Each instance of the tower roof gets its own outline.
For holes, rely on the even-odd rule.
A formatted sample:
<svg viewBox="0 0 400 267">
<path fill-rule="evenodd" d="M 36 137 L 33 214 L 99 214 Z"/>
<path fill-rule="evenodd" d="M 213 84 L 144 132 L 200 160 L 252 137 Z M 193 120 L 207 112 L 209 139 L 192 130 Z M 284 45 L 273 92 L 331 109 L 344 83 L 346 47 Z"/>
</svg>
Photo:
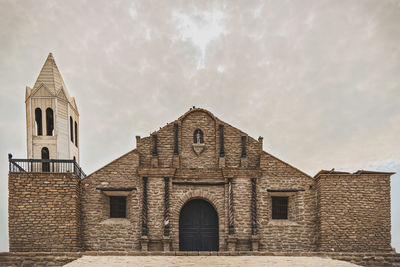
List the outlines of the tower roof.
<svg viewBox="0 0 400 267">
<path fill-rule="evenodd" d="M 35 89 L 39 87 L 43 84 L 47 87 L 52 94 L 56 95 L 61 88 L 64 88 L 64 92 L 66 89 L 63 79 L 59 70 L 56 64 L 53 56 L 50 52 L 44 64 L 36 81 L 33 89 Z"/>
<path fill-rule="evenodd" d="M 68 91 L 66 87 L 60 72 L 53 57 L 54 56 L 50 52 L 44 64 L 34 85 L 33 89 L 26 87 L 26 99 L 32 95 L 39 95 L 43 96 L 43 90 L 45 91 L 45 95 L 48 94 L 51 96 L 54 96 L 60 99 L 68 101 L 77 112 L 78 112 L 75 100 L 74 98 L 70 96 Z"/>
</svg>

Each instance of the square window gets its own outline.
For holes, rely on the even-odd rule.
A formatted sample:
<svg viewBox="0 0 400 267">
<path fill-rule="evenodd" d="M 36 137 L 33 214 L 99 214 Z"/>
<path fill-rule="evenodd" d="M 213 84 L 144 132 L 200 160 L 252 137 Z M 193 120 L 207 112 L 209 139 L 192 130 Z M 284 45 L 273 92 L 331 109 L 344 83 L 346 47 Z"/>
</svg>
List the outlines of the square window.
<svg viewBox="0 0 400 267">
<path fill-rule="evenodd" d="M 284 197 L 272 196 L 272 219 L 288 219 L 288 197 Z"/>
<path fill-rule="evenodd" d="M 110 218 L 126 218 L 126 197 L 124 196 L 110 196 Z"/>
</svg>

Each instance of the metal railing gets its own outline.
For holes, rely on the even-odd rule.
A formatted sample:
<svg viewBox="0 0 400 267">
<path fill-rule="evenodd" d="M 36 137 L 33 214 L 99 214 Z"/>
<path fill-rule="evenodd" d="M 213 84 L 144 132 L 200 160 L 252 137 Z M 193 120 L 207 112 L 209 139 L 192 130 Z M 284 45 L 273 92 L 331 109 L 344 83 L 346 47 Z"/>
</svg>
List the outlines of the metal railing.
<svg viewBox="0 0 400 267">
<path fill-rule="evenodd" d="M 81 168 L 74 159 L 70 160 L 58 159 L 13 159 L 11 154 L 8 154 L 9 164 L 9 172 L 41 172 L 64 173 L 73 173 L 81 178 L 85 178 L 86 175 Z"/>
</svg>

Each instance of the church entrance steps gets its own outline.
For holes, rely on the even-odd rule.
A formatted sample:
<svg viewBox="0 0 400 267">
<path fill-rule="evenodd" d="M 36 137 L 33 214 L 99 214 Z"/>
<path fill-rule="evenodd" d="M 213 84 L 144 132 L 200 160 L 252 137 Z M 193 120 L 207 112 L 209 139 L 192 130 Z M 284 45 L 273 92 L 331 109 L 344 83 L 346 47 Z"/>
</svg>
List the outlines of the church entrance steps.
<svg viewBox="0 0 400 267">
<path fill-rule="evenodd" d="M 83 257 L 64 266 L 67 267 L 77 267 L 90 266 L 97 267 L 120 266 L 142 266 L 155 267 L 162 266 L 166 267 L 175 266 L 224 266 L 228 267 L 233 266 L 266 267 L 270 266 L 279 267 L 288 267 L 286 266 L 297 267 L 322 266 L 324 267 L 329 266 L 345 267 L 360 266 L 348 262 L 318 257 L 300 257 L 278 256 L 83 256 Z"/>
<path fill-rule="evenodd" d="M 214 260 L 215 264 L 209 262 L 209 266 L 215 265 L 221 260 L 229 259 L 229 263 L 233 259 L 236 265 L 224 265 L 222 261 L 220 266 L 239 266 L 246 263 L 239 264 L 241 260 L 251 261 L 252 266 L 268 266 L 273 263 L 277 260 L 282 259 L 288 265 L 270 265 L 271 266 L 357 266 L 371 266 L 375 267 L 386 266 L 400 267 L 400 254 L 392 252 L 368 252 L 362 253 L 340 252 L 262 252 L 240 251 L 231 252 L 225 251 L 216 252 L 192 251 L 172 251 L 168 252 L 156 251 L 145 252 L 137 251 L 123 252 L 125 251 L 88 251 L 84 252 L 0 252 L 0 266 L 66 266 L 70 267 L 77 266 L 86 266 L 84 265 L 71 265 L 85 260 L 102 259 L 108 260 L 122 258 L 130 261 L 137 259 L 147 266 L 153 266 L 145 264 L 147 260 L 151 261 L 156 260 L 170 260 L 175 262 L 181 259 L 187 259 L 188 264 L 182 263 L 184 265 L 199 266 L 196 259 L 203 261 L 207 259 Z M 313 261 L 307 265 L 292 265 L 291 261 L 298 261 L 300 264 L 308 259 Z M 353 263 L 353 265 L 342 265 L 348 263 Z M 322 261 L 324 260 L 337 260 L 335 261 Z M 338 262 L 340 265 L 333 265 Z M 256 265 L 262 263 L 265 265 Z M 169 266 L 160 264 L 160 266 Z"/>
</svg>

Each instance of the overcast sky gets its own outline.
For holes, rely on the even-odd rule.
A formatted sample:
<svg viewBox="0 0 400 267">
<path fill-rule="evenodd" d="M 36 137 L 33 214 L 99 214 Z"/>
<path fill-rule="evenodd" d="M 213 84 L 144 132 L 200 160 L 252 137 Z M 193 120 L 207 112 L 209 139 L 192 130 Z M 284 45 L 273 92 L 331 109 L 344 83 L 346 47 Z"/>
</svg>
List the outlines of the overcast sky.
<svg viewBox="0 0 400 267">
<path fill-rule="evenodd" d="M 177 118 L 193 106 L 209 109 L 216 116 L 254 137 L 264 136 L 264 149 L 313 176 L 321 169 L 351 170 L 368 169 L 400 172 L 400 0 L 378 0 L 328 1 L 324 0 L 292 1 L 107 1 L 12 1 L 0 0 L 0 109 L 1 114 L 0 151 L 0 251 L 8 251 L 7 210 L 7 153 L 11 152 L 17 158 L 26 158 L 26 139 L 24 95 L 26 86 L 32 87 L 49 52 L 53 53 L 70 94 L 75 97 L 80 114 L 80 147 L 81 165 L 86 172 L 90 173 L 135 147 L 135 135 L 145 136 Z M 400 251 L 400 174 L 392 177 L 392 245 Z"/>
</svg>

